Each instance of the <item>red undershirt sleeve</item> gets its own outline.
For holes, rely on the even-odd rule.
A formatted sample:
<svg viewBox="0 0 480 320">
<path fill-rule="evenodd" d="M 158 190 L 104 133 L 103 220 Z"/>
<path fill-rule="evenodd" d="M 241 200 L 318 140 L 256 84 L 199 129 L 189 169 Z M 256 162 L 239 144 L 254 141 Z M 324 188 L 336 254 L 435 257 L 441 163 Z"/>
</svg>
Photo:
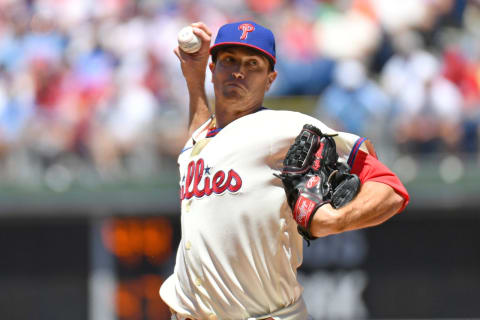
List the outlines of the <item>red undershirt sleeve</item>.
<svg viewBox="0 0 480 320">
<path fill-rule="evenodd" d="M 386 166 L 373 156 L 359 149 L 354 160 L 351 172 L 358 175 L 362 184 L 367 181 L 373 181 L 383 183 L 388 185 L 394 189 L 396 193 L 403 197 L 404 203 L 398 213 L 404 209 L 410 200 L 407 190 L 397 176 Z"/>
</svg>

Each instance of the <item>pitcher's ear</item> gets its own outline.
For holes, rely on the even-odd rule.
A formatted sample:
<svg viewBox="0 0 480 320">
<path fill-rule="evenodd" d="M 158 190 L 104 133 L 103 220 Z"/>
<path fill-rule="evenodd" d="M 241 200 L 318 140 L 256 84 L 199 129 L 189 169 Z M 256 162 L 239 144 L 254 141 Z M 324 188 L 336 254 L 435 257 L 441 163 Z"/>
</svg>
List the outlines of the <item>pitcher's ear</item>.
<svg viewBox="0 0 480 320">
<path fill-rule="evenodd" d="M 272 71 L 268 73 L 267 80 L 266 91 L 268 91 L 275 80 L 277 76 L 277 72 L 276 71 Z"/>
</svg>

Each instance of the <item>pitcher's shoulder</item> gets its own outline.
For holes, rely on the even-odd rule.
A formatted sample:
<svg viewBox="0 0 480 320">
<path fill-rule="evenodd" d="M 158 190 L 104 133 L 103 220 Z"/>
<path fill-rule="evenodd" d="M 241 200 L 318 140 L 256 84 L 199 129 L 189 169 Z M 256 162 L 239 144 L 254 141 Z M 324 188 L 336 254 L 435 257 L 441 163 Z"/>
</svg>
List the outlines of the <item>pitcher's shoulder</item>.
<svg viewBox="0 0 480 320">
<path fill-rule="evenodd" d="M 289 128 L 294 129 L 297 134 L 305 124 L 310 124 L 315 126 L 322 130 L 322 132 L 326 132 L 331 133 L 332 130 L 320 120 L 304 113 L 296 111 L 286 110 L 276 110 L 268 109 L 257 113 L 257 120 L 263 122 L 266 128 L 271 128 L 275 130 L 286 130 Z"/>
<path fill-rule="evenodd" d="M 271 120 L 275 120 L 279 122 L 284 121 L 292 122 L 297 121 L 306 123 L 309 122 L 318 122 L 319 120 L 309 115 L 297 111 L 287 110 L 266 109 L 255 114 L 260 119 L 264 119 L 266 118 Z"/>
</svg>

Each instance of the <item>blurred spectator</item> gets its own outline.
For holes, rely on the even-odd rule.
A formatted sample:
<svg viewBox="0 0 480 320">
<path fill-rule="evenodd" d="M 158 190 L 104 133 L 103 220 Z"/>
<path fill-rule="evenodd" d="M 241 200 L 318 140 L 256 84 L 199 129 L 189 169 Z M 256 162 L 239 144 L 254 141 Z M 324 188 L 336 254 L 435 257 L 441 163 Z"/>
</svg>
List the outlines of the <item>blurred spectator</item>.
<svg viewBox="0 0 480 320">
<path fill-rule="evenodd" d="M 149 140 L 149 134 L 152 130 L 153 122 L 157 106 L 155 98 L 151 92 L 137 81 L 131 81 L 127 79 L 121 79 L 117 91 L 118 95 L 107 110 L 103 110 L 104 116 L 99 119 L 100 121 L 96 122 L 90 135 L 90 144 L 92 147 L 93 158 L 100 172 L 104 176 L 110 176 L 113 174 L 120 174 L 126 170 L 122 162 L 125 156 L 134 153 L 145 145 Z"/>
<path fill-rule="evenodd" d="M 356 59 L 363 60 L 369 56 L 375 49 L 380 41 L 381 33 L 375 18 L 356 7 L 345 9 L 345 12 L 339 11 L 330 11 L 328 15 L 322 16 L 315 23 L 314 31 L 315 41 L 317 48 L 322 54 L 335 59 Z"/>
<path fill-rule="evenodd" d="M 380 136 L 378 130 L 385 129 L 387 124 L 385 121 L 388 114 L 390 104 L 387 96 L 372 80 L 368 78 L 366 67 L 360 62 L 356 60 L 346 60 L 338 63 L 335 69 L 334 76 L 334 81 L 325 91 L 322 97 L 317 104 L 317 113 L 321 119 L 323 113 L 334 122 L 333 126 L 339 130 L 354 133 L 361 136 Z"/>
<path fill-rule="evenodd" d="M 382 83 L 388 94 L 392 96 L 396 110 L 396 141 L 405 152 L 421 153 L 434 152 L 457 151 L 460 136 L 459 129 L 462 113 L 462 106 L 463 100 L 460 92 L 453 83 L 441 75 L 440 63 L 436 57 L 418 47 L 418 43 L 412 33 L 407 33 L 402 40 L 398 42 L 399 52 L 388 61 L 382 73 Z"/>
<path fill-rule="evenodd" d="M 281 41 L 278 41 L 278 61 L 276 65 L 277 70 L 281 76 L 277 78 L 269 95 L 316 95 L 322 92 L 331 81 L 334 61 L 323 54 L 317 52 L 314 30 L 315 20 L 310 11 L 316 8 L 309 6 L 302 6 L 292 1 L 286 8 L 282 22 L 278 27 L 279 32 L 275 33 L 281 35 Z"/>
<path fill-rule="evenodd" d="M 466 59 L 466 58 L 462 53 L 459 48 L 452 47 L 446 49 L 443 54 L 443 73 L 444 77 L 456 85 L 462 94 L 465 103 L 464 107 L 467 109 L 478 107 L 478 103 L 480 100 L 480 86 L 477 77 L 477 70 L 475 65 Z"/>
<path fill-rule="evenodd" d="M 443 55 L 443 63 L 444 67 L 443 72 L 444 76 L 455 84 L 462 94 L 464 102 L 463 106 L 462 139 L 460 149 L 465 152 L 474 153 L 479 151 L 480 117 L 480 90 L 479 63 L 475 64 L 467 59 L 458 47 L 452 47 L 446 49 Z"/>
</svg>

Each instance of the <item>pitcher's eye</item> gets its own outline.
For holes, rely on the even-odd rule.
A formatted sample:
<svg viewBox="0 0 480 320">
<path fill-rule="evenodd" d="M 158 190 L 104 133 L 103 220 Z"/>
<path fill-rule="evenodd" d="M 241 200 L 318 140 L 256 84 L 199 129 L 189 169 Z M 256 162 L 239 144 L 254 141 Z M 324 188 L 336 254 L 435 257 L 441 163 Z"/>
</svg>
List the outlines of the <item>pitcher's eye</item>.
<svg viewBox="0 0 480 320">
<path fill-rule="evenodd" d="M 235 61 L 235 59 L 234 58 L 230 56 L 227 56 L 222 59 L 222 61 L 225 62 L 223 63 L 228 65 L 234 63 Z"/>
</svg>

